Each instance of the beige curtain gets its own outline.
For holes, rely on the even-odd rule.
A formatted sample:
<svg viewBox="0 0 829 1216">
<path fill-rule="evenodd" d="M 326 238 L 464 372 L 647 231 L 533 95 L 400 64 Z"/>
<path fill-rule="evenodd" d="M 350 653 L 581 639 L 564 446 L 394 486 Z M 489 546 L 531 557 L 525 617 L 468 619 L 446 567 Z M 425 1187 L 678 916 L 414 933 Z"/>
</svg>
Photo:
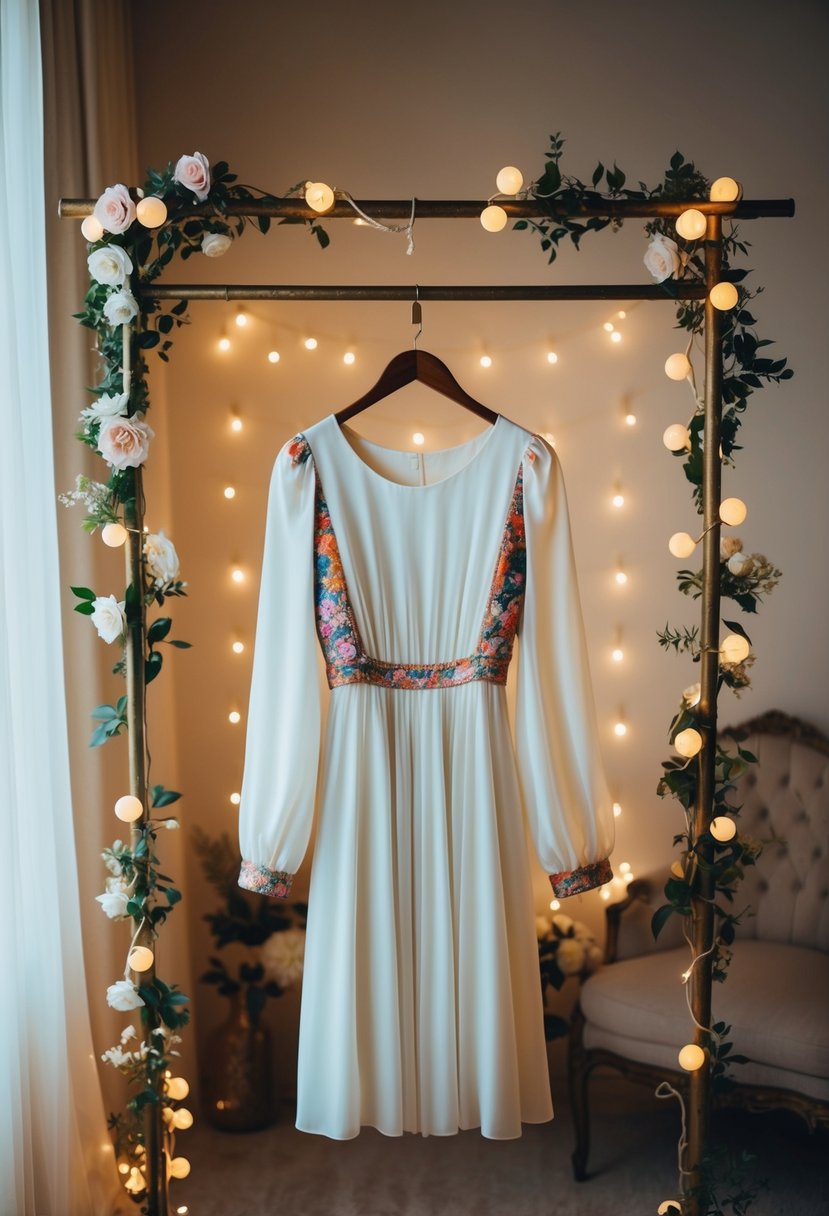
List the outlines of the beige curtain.
<svg viewBox="0 0 829 1216">
<path fill-rule="evenodd" d="M 78 472 L 105 481 L 106 469 L 101 460 L 74 439 L 79 413 L 91 401 L 84 388 L 97 380 L 92 334 L 71 317 L 81 308 L 88 281 L 85 244 L 77 222 L 58 219 L 59 197 L 94 197 L 115 181 L 138 185 L 143 178 L 137 163 L 129 0 L 40 0 L 45 140 L 45 174 L 49 328 L 56 493 L 73 487 Z M 100 642 L 88 621 L 73 613 L 70 585 L 90 586 L 101 595 L 124 591 L 123 557 L 81 531 L 81 507 L 61 508 L 58 520 L 70 761 L 86 977 L 95 1058 L 117 1041 L 126 1019 L 105 1005 L 106 987 L 123 975 L 128 930 L 107 920 L 94 897 L 104 889 L 105 874 L 100 853 L 125 827 L 112 814 L 113 802 L 129 786 L 125 739 L 90 750 L 91 708 L 119 696 L 123 689 L 111 672 L 113 653 Z M 153 758 L 153 779 L 178 789 L 171 679 L 154 683 L 149 727 Z M 193 993 L 187 962 L 185 923 L 171 918 L 158 954 L 163 976 Z M 160 457 L 147 472 L 148 521 L 153 529 L 173 530 L 165 508 L 169 497 L 167 464 Z M 125 1097 L 120 1076 L 108 1065 L 98 1065 L 106 1111 L 123 1109 Z M 164 868 L 183 878 L 180 833 L 164 833 Z M 163 391 L 153 396 L 153 426 L 159 436 L 157 449 L 164 444 Z M 192 1077 L 194 1067 L 190 1036 L 186 1034 L 180 1071 Z"/>
</svg>

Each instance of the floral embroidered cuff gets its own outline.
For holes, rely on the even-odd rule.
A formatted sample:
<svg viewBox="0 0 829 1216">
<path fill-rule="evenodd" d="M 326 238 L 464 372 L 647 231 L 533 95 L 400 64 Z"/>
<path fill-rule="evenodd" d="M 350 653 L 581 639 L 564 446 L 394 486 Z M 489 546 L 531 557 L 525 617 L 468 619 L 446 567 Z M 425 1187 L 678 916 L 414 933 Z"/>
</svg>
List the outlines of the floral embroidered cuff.
<svg viewBox="0 0 829 1216">
<path fill-rule="evenodd" d="M 603 885 L 611 880 L 613 876 L 609 859 L 603 859 L 567 872 L 560 872 L 549 876 L 553 891 L 556 897 L 562 898 L 582 893 Z"/>
<path fill-rule="evenodd" d="M 290 891 L 294 876 L 284 871 L 276 871 L 243 859 L 238 882 L 238 886 L 256 893 L 283 898 L 287 897 Z"/>
</svg>

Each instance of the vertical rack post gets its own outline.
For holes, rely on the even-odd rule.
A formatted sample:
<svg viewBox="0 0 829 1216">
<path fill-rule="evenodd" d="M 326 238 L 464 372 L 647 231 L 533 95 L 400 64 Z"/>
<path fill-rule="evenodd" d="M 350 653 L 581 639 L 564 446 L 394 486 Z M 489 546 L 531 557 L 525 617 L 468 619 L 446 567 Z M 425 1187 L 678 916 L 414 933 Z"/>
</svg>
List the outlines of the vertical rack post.
<svg viewBox="0 0 829 1216">
<path fill-rule="evenodd" d="M 699 895 L 692 899 L 692 936 L 694 957 L 706 956 L 691 971 L 691 1008 L 695 1021 L 705 1027 L 711 1026 L 712 964 L 710 953 L 714 938 L 713 879 L 705 863 L 713 859 L 713 847 L 709 833 L 713 806 L 717 736 L 717 699 L 719 668 L 720 591 L 720 545 L 722 362 L 722 314 L 710 301 L 711 288 L 719 281 L 722 267 L 722 216 L 708 215 L 705 245 L 705 277 L 706 281 L 703 482 L 703 580 L 701 614 L 701 694 L 698 719 L 704 744 L 697 759 L 697 792 L 693 830 L 700 861 Z M 711 1060 L 707 1049 L 704 1065 L 690 1073 L 686 1178 L 691 1190 L 700 1184 L 700 1163 L 708 1145 L 711 1096 Z M 695 1042 L 705 1050 L 709 1047 L 709 1034 L 695 1027 Z M 689 1216 L 700 1216 L 700 1200 L 693 1197 L 688 1207 Z"/>
<path fill-rule="evenodd" d="M 145 714 L 146 694 L 145 654 L 146 618 L 142 557 L 144 516 L 142 469 L 138 467 L 130 470 L 132 489 L 125 502 L 125 525 L 129 533 L 125 548 L 126 601 L 125 670 L 126 679 L 129 781 L 130 793 L 142 803 L 143 815 L 131 827 L 131 850 L 134 856 L 137 845 L 145 838 L 143 830 L 149 815 L 146 766 Z M 158 1077 L 159 1101 L 146 1103 L 143 1120 L 148 1216 L 167 1216 L 167 1184 L 163 1137 L 161 1092 L 164 1077 Z M 123 327 L 123 391 L 129 395 L 131 385 L 133 328 L 126 323 Z M 142 1011 L 146 1042 L 160 1024 L 157 1012 L 147 1005 Z M 136 944 L 152 944 L 150 925 L 140 926 Z M 142 976 L 142 983 L 152 983 L 155 976 L 155 962 Z M 142 862 L 136 863 L 140 874 Z M 147 867 L 146 854 L 142 865 Z"/>
</svg>

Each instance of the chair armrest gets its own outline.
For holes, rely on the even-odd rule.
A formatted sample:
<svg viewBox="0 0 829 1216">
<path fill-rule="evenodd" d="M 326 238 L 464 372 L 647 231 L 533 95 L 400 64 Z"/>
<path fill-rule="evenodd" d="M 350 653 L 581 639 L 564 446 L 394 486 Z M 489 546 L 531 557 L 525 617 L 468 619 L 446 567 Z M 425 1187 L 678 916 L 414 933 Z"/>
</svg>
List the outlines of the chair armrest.
<svg viewBox="0 0 829 1216">
<path fill-rule="evenodd" d="M 612 963 L 623 959 L 676 948 L 684 942 L 680 917 L 672 916 L 662 930 L 658 939 L 654 941 L 651 926 L 652 914 L 663 900 L 663 891 L 670 872 L 666 870 L 630 882 L 625 899 L 607 906 L 606 919 L 605 964 Z"/>
</svg>

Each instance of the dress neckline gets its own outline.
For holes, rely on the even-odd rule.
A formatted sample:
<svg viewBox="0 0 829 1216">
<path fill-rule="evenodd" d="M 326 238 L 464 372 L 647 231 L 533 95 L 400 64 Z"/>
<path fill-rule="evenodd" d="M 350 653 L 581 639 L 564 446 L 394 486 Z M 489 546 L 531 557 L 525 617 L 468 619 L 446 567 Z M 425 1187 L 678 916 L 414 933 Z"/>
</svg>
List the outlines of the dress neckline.
<svg viewBox="0 0 829 1216">
<path fill-rule="evenodd" d="M 409 456 L 418 454 L 402 449 L 392 449 L 366 439 L 346 425 L 341 427 L 336 418 L 335 413 L 330 413 L 328 420 L 353 461 L 365 471 L 366 475 L 383 483 L 405 491 L 427 491 L 454 481 L 476 464 L 489 446 L 494 434 L 504 420 L 503 415 L 498 415 L 488 432 L 483 432 L 464 443 L 447 448 L 431 450 L 428 456 L 440 456 L 452 452 L 457 453 L 476 444 L 478 445 L 472 456 L 459 468 L 445 477 L 423 484 L 409 484 L 395 481 L 374 470 L 358 453 L 349 441 L 346 431 L 354 435 L 360 443 L 383 454 L 391 456 Z"/>
</svg>

